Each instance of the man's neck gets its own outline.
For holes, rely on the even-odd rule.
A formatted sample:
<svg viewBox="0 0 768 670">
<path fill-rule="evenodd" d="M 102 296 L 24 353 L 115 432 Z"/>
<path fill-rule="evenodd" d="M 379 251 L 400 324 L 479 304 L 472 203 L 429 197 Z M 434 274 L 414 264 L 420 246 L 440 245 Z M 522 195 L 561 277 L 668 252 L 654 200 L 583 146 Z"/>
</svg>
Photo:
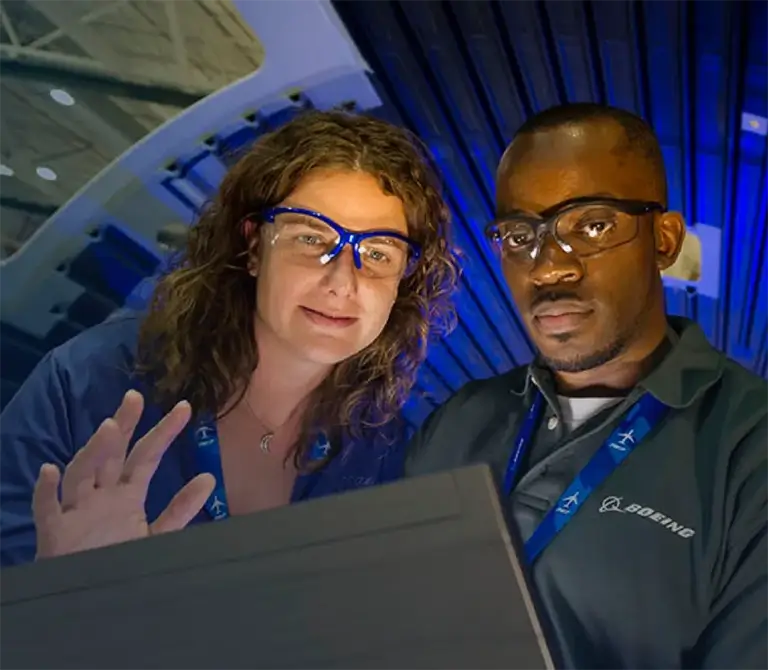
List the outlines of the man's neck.
<svg viewBox="0 0 768 670">
<path fill-rule="evenodd" d="M 560 395 L 579 397 L 609 397 L 626 395 L 665 358 L 671 346 L 665 330 L 652 338 L 648 338 L 644 346 L 636 346 L 609 362 L 592 369 L 574 373 L 566 372 L 555 372 L 554 376 L 557 390 Z"/>
<path fill-rule="evenodd" d="M 259 419 L 270 426 L 277 427 L 286 423 L 299 406 L 330 372 L 332 367 L 303 359 L 287 345 L 279 340 L 273 332 L 257 319 L 255 326 L 255 333 L 258 350 L 258 365 L 252 375 L 246 395 L 249 404 Z"/>
</svg>

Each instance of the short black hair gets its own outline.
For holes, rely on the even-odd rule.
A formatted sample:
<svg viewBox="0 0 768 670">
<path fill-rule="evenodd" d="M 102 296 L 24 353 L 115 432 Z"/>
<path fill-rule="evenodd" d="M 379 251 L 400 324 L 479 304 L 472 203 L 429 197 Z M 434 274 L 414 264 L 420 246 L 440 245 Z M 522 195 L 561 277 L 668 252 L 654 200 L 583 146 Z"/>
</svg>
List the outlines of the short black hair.
<svg viewBox="0 0 768 670">
<path fill-rule="evenodd" d="M 662 151 L 657 137 L 650 124 L 640 117 L 629 111 L 615 107 L 593 103 L 570 103 L 546 109 L 530 118 L 517 130 L 512 141 L 519 137 L 557 128 L 591 122 L 613 121 L 623 129 L 626 143 L 617 149 L 622 152 L 635 153 L 648 160 L 664 190 L 664 203 L 666 206 L 667 188 L 666 171 Z"/>
</svg>

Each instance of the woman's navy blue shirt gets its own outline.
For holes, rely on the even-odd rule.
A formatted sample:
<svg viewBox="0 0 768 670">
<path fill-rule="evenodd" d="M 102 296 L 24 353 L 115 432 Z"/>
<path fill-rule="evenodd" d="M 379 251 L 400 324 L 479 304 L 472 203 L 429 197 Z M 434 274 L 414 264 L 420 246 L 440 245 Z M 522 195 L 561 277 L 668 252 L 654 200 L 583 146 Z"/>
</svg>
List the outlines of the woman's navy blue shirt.
<svg viewBox="0 0 768 670">
<path fill-rule="evenodd" d="M 132 374 L 140 321 L 139 316 L 129 315 L 112 319 L 86 331 L 47 354 L 6 407 L 0 419 L 0 562 L 3 566 L 31 561 L 35 555 L 35 533 L 31 510 L 32 491 L 42 463 L 53 463 L 63 469 L 86 443 L 104 419 L 113 415 L 127 390 L 140 387 Z M 298 477 L 291 499 L 296 502 L 398 479 L 403 470 L 403 446 L 396 442 L 393 446 L 350 445 L 319 472 Z M 167 450 L 150 485 L 146 505 L 148 521 L 156 519 L 183 485 L 199 472 L 193 426 L 189 426 Z M 133 441 L 151 429 L 163 415 L 161 408 L 147 403 Z M 207 522 L 211 518 L 202 510 L 193 523 Z"/>
</svg>

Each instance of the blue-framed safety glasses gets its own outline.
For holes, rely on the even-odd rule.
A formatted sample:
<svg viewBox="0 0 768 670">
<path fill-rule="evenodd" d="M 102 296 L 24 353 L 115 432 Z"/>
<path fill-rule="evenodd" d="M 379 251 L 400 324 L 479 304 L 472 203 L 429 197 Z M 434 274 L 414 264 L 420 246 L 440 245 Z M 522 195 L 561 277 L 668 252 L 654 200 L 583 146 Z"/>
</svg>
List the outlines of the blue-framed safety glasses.
<svg viewBox="0 0 768 670">
<path fill-rule="evenodd" d="M 281 206 L 268 209 L 259 217 L 265 222 L 272 225 L 272 244 L 293 261 L 298 263 L 326 265 L 335 259 L 348 244 L 351 248 L 355 267 L 367 276 L 380 277 L 407 276 L 413 271 L 421 255 L 420 245 L 397 231 L 383 230 L 351 231 L 322 214 L 307 209 Z"/>
</svg>

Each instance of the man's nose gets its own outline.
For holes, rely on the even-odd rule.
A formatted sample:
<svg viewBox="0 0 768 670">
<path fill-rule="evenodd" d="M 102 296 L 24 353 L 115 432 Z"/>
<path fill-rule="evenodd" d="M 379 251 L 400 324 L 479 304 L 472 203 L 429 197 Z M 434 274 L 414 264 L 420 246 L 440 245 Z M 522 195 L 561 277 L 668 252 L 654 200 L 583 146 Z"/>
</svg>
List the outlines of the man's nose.
<svg viewBox="0 0 768 670">
<path fill-rule="evenodd" d="M 573 253 L 566 252 L 552 235 L 547 232 L 540 243 L 540 248 L 530 272 L 530 277 L 535 284 L 542 286 L 564 283 L 577 283 L 584 277 L 584 268 L 578 256 Z"/>
</svg>

